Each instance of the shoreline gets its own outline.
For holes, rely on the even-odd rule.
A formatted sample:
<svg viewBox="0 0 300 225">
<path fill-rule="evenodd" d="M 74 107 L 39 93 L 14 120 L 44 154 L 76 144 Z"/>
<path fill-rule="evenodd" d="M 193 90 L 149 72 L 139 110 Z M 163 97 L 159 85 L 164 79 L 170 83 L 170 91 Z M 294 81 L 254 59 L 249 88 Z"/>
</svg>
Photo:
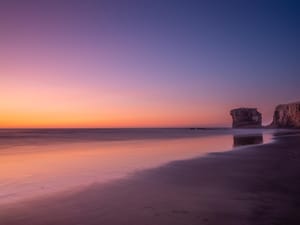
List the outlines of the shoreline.
<svg viewBox="0 0 300 225">
<path fill-rule="evenodd" d="M 214 135 L 236 135 L 245 134 L 245 135 L 266 133 L 283 132 L 292 131 L 292 129 L 253 128 L 135 128 L 129 129 L 125 128 L 117 129 L 104 129 L 99 129 L 0 129 L 0 150 L 10 147 L 24 146 L 29 144 L 38 146 L 43 145 L 62 143 L 66 143 L 98 141 L 105 142 L 117 141 L 146 140 L 176 139 L 183 138 L 196 138 Z"/>
<path fill-rule="evenodd" d="M 43 198 L 12 205 L 8 207 L 2 206 L 0 213 L 0 224 L 11 225 L 28 224 L 35 225 L 56 224 L 60 225 L 71 224 L 155 224 L 159 225 L 178 224 L 234 224 L 239 225 L 246 224 L 261 225 L 278 224 L 299 224 L 300 218 L 298 211 L 300 204 L 300 138 L 299 133 L 295 135 L 286 135 L 280 134 L 275 140 L 263 145 L 255 145 L 231 150 L 226 152 L 210 153 L 206 156 L 192 159 L 175 161 L 160 167 L 137 172 L 130 177 L 102 185 L 95 184 L 83 190 L 62 195 L 57 195 L 50 198 Z"/>
<path fill-rule="evenodd" d="M 234 148 L 243 148 L 248 145 L 267 143 L 271 141 L 272 134 L 255 132 L 255 133 L 247 131 L 235 131 L 238 135 L 221 134 L 215 135 L 208 135 L 197 138 L 193 137 L 172 139 L 168 138 L 163 138 L 149 141 L 136 139 L 132 141 L 105 142 L 69 143 L 60 144 L 50 143 L 46 146 L 29 146 L 11 148 L 4 151 L 0 151 L 0 170 L 5 171 L 14 171 L 14 175 L 11 178 L 8 173 L 5 180 L 5 174 L 1 175 L 0 196 L 0 205 L 42 197 L 82 188 L 97 182 L 102 184 L 124 178 L 128 177 L 137 171 L 156 168 L 177 160 L 191 159 L 201 157 L 211 152 L 231 151 Z M 59 170 L 55 169 L 52 165 L 56 165 Z"/>
</svg>

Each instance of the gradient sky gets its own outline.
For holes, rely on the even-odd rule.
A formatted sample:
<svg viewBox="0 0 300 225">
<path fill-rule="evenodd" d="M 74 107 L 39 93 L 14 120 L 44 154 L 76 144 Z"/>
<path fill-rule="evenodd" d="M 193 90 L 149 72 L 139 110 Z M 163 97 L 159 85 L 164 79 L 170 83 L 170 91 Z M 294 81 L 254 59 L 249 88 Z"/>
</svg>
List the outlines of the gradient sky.
<svg viewBox="0 0 300 225">
<path fill-rule="evenodd" d="M 0 2 L 0 127 L 129 127 L 230 126 L 231 120 L 229 113 L 230 108 L 243 106 L 256 107 L 263 113 L 263 120 L 265 124 L 270 122 L 274 108 L 277 104 L 300 100 L 300 6 L 299 1 L 233 0 L 182 1 L 174 0 L 105 1 L 55 0 L 50 1 L 11 0 Z"/>
</svg>

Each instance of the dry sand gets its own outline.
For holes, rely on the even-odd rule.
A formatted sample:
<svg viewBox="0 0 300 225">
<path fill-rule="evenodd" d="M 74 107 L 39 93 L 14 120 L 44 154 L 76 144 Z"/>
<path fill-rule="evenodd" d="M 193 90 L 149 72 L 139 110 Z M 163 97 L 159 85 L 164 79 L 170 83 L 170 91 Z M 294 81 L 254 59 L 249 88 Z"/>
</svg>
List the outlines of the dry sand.
<svg viewBox="0 0 300 225">
<path fill-rule="evenodd" d="M 229 152 L 219 153 L 212 153 L 204 157 L 191 160 L 176 161 L 161 167 L 140 172 L 128 178 L 102 185 L 95 184 L 83 190 L 79 191 L 60 194 L 46 198 L 22 202 L 17 204 L 5 205 L 0 208 L 0 225 L 7 225 L 97 225 L 180 225 L 191 225 L 195 224 L 214 225 L 283 225 L 300 224 L 300 136 L 293 134 L 277 136 L 276 142 L 263 145 L 252 146 Z"/>
</svg>

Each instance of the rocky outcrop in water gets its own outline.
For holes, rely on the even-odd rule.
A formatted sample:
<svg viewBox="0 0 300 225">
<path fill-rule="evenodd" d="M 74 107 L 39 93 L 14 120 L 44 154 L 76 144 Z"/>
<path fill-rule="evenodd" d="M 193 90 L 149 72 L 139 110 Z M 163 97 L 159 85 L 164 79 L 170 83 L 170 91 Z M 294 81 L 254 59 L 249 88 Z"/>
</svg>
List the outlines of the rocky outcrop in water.
<svg viewBox="0 0 300 225">
<path fill-rule="evenodd" d="M 271 123 L 271 127 L 278 128 L 300 128 L 300 102 L 296 102 L 296 103 L 283 104 L 279 105 L 275 108 L 275 111 L 273 117 L 273 122 Z"/>
<path fill-rule="evenodd" d="M 233 128 L 256 128 L 261 127 L 262 123 L 262 118 L 261 113 L 258 112 L 256 108 L 238 108 L 230 111 L 230 113 L 232 117 L 233 120 L 232 125 Z"/>
</svg>

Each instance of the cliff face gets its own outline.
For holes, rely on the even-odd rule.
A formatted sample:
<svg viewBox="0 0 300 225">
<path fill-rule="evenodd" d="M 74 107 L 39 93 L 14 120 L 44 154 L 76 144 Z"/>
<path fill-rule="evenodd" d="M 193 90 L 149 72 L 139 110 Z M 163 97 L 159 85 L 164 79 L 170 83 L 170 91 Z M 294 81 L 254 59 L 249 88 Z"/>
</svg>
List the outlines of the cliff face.
<svg viewBox="0 0 300 225">
<path fill-rule="evenodd" d="M 275 108 L 274 116 L 273 117 L 273 121 L 271 125 L 271 127 L 282 128 L 300 128 L 300 102 L 296 102 L 296 103 L 285 104 L 279 105 Z"/>
<path fill-rule="evenodd" d="M 254 128 L 261 127 L 262 123 L 262 118 L 261 113 L 258 112 L 256 108 L 238 108 L 230 111 L 230 113 L 232 117 L 233 120 L 232 125 L 233 128 Z"/>
</svg>

